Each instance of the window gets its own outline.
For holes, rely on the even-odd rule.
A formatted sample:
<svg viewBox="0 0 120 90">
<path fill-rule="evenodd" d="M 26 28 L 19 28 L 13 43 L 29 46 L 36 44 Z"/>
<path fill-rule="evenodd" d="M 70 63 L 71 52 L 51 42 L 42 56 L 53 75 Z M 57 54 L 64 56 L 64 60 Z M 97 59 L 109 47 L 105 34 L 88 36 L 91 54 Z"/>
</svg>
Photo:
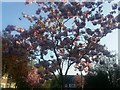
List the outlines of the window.
<svg viewBox="0 0 120 90">
<path fill-rule="evenodd" d="M 67 83 L 66 85 L 65 83 L 65 87 L 68 87 Z"/>
<path fill-rule="evenodd" d="M 71 88 L 75 88 L 76 87 L 75 84 L 69 84 L 70 89 Z"/>
<path fill-rule="evenodd" d="M 1 83 L 1 88 L 5 88 L 5 84 Z"/>
</svg>

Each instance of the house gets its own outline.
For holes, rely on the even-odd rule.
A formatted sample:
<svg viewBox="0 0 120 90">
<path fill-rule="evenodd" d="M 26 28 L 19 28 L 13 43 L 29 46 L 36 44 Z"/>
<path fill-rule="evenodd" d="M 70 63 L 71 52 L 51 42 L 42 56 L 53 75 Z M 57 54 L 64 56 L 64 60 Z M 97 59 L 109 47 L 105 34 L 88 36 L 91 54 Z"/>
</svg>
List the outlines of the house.
<svg viewBox="0 0 120 90">
<path fill-rule="evenodd" d="M 74 75 L 67 75 L 64 80 L 65 82 L 64 81 L 65 85 L 64 87 L 67 88 L 76 88 L 76 86 L 74 82 Z"/>
<path fill-rule="evenodd" d="M 10 81 L 7 74 L 6 74 L 2 76 L 0 80 L 1 81 L 0 86 L 2 88 L 15 88 L 15 83 L 14 82 L 10 82 Z"/>
<path fill-rule="evenodd" d="M 65 85 L 65 88 L 83 88 L 85 83 L 85 78 L 80 75 L 76 74 L 78 75 L 67 75 L 64 80 L 65 82 L 64 81 Z"/>
</svg>

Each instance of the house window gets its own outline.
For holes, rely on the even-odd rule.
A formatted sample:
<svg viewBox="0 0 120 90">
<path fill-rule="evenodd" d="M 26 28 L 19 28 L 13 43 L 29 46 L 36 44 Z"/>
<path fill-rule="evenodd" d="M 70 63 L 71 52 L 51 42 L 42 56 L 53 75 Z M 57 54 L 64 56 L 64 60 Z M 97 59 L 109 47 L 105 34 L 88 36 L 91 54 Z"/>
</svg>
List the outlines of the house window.
<svg viewBox="0 0 120 90">
<path fill-rule="evenodd" d="M 70 89 L 71 88 L 75 88 L 76 87 L 75 84 L 69 84 Z"/>
<path fill-rule="evenodd" d="M 65 87 L 68 87 L 67 83 L 66 85 L 65 83 Z"/>
<path fill-rule="evenodd" d="M 8 84 L 7 82 L 7 88 L 11 87 L 10 86 L 9 82 Z"/>
<path fill-rule="evenodd" d="M 1 88 L 5 88 L 5 84 L 1 83 Z"/>
</svg>

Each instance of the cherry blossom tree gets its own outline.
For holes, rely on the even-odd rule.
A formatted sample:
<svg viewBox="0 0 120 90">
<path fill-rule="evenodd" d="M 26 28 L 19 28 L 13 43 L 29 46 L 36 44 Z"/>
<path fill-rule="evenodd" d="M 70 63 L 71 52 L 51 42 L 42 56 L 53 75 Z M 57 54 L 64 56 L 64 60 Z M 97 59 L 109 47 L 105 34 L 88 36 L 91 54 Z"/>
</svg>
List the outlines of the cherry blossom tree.
<svg viewBox="0 0 120 90">
<path fill-rule="evenodd" d="M 115 15 L 118 9 L 119 11 L 120 9 L 116 3 L 115 3 L 111 5 L 112 11 L 110 11 L 106 16 L 103 12 L 103 6 L 104 2 L 98 2 L 100 1 L 92 2 L 42 2 L 30 0 L 27 0 L 25 4 L 27 5 L 30 4 L 35 3 L 35 5 L 38 5 L 38 10 L 35 11 L 37 15 L 28 15 L 27 13 L 23 12 L 22 13 L 23 17 L 29 20 L 29 21 L 34 24 L 27 30 L 13 25 L 8 25 L 3 32 L 3 37 L 8 39 L 9 41 L 4 48 L 5 48 L 5 52 L 9 53 L 13 52 L 17 54 L 18 53 L 26 56 L 30 60 L 36 60 L 39 62 L 34 66 L 38 68 L 40 67 L 44 67 L 44 72 L 43 70 L 42 74 L 50 73 L 54 76 L 61 86 L 61 88 L 64 88 L 64 76 L 66 76 L 70 67 L 74 64 L 75 64 L 75 68 L 79 70 L 79 71 L 83 71 L 83 70 L 87 72 L 91 70 L 91 65 L 92 61 L 97 62 L 95 58 L 97 58 L 98 55 L 102 54 L 108 57 L 112 57 L 112 56 L 109 51 L 105 49 L 103 45 L 100 44 L 100 40 L 108 34 L 120 27 L 119 18 L 120 15 Z M 65 62 L 67 63 L 65 73 L 63 73 L 64 63 Z M 50 78 L 52 77 L 48 77 L 44 76 L 41 78 L 45 81 Z M 13 35 L 12 34 L 13 30 L 14 31 L 15 31 L 19 34 Z M 61 78 L 60 80 L 57 78 L 56 71 Z M 19 47 L 23 48 L 22 50 L 16 49 Z M 88 24 L 92 24 L 89 28 Z M 45 57 L 50 56 L 50 59 Z M 107 3 L 111 4 L 111 1 Z"/>
</svg>

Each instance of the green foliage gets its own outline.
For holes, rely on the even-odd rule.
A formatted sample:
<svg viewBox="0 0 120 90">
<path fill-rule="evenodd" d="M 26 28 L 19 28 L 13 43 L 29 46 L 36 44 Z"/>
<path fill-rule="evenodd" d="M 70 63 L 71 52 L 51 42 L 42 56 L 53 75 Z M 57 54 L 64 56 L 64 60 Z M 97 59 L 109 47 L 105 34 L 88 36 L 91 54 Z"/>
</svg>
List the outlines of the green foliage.
<svg viewBox="0 0 120 90">
<path fill-rule="evenodd" d="M 38 71 L 41 72 L 45 70 L 45 68 L 41 66 L 41 67 L 38 68 Z"/>
<path fill-rule="evenodd" d="M 60 82 L 61 81 L 59 76 L 57 77 L 59 81 L 59 82 L 55 79 L 57 78 L 53 78 L 51 82 L 51 89 L 55 89 L 55 88 L 59 89 L 61 87 Z"/>
<path fill-rule="evenodd" d="M 42 86 L 44 88 L 51 88 L 51 84 L 52 80 L 47 80 L 47 82 L 46 80 Z"/>
<path fill-rule="evenodd" d="M 26 89 L 30 89 L 29 85 L 26 83 L 25 79 L 24 79 L 20 78 L 22 79 L 18 79 L 16 82 L 17 89 L 20 90 L 24 88 Z"/>
<path fill-rule="evenodd" d="M 99 71 L 97 75 L 95 76 L 90 75 L 86 76 L 86 82 L 87 82 L 85 86 L 87 88 L 111 88 L 110 84 L 107 73 L 103 71 Z"/>
</svg>

